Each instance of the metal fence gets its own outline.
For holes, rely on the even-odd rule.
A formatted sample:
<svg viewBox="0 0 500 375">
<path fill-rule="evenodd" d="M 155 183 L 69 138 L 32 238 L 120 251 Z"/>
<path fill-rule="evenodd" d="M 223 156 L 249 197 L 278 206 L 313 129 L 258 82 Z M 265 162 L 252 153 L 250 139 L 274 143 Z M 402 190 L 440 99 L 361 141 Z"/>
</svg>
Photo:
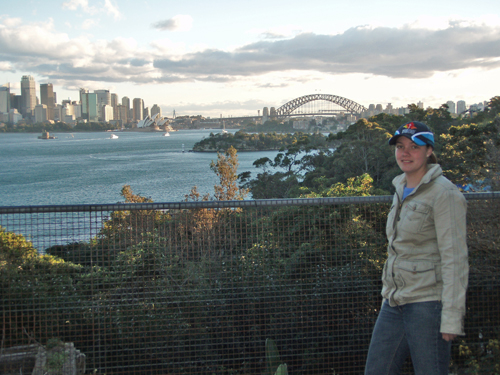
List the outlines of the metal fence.
<svg viewBox="0 0 500 375">
<path fill-rule="evenodd" d="M 1 245 L 0 271 L 1 293 L 2 354 L 11 347 L 36 343 L 46 346 L 54 339 L 70 342 L 86 356 L 86 374 L 271 374 L 266 353 L 266 339 L 272 339 L 279 351 L 279 363 L 287 363 L 289 374 L 361 374 L 363 370 L 372 329 L 380 306 L 381 272 L 386 252 L 385 222 L 392 196 L 339 198 L 62 206 L 0 207 Z M 495 355 L 500 337 L 500 192 L 468 194 L 468 241 L 471 265 L 465 337 L 454 342 L 452 371 L 477 368 L 487 369 L 498 364 Z M 413 373 L 409 362 L 404 373 Z"/>
</svg>

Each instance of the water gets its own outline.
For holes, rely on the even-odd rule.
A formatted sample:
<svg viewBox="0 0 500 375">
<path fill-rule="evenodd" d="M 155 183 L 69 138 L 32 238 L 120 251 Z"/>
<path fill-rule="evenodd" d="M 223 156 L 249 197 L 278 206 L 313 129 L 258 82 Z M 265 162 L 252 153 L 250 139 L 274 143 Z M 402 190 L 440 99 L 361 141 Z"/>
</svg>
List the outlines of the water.
<svg viewBox="0 0 500 375">
<path fill-rule="evenodd" d="M 39 134 L 0 133 L 0 206 L 56 205 L 77 204 L 104 204 L 124 202 L 120 192 L 124 185 L 130 185 L 133 193 L 150 198 L 155 202 L 175 202 L 184 200 L 184 196 L 196 185 L 200 194 L 213 193 L 213 186 L 218 183 L 217 176 L 209 169 L 210 162 L 217 159 L 217 153 L 196 153 L 188 152 L 196 142 L 218 130 L 182 130 L 170 133 L 170 137 L 164 137 L 162 132 L 117 132 L 118 139 L 110 139 L 111 133 L 100 132 L 88 133 L 53 133 L 58 139 L 46 140 L 38 139 Z M 238 172 L 250 171 L 254 178 L 260 171 L 251 164 L 260 157 L 274 158 L 276 151 L 263 151 L 261 152 L 242 152 L 238 154 L 240 164 Z"/>
</svg>

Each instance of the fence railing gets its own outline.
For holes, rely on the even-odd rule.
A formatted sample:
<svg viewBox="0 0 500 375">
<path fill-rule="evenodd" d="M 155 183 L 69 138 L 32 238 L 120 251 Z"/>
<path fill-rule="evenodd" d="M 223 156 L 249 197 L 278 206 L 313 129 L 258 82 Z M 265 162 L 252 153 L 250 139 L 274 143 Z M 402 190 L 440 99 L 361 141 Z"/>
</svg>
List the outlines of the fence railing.
<svg viewBox="0 0 500 375">
<path fill-rule="evenodd" d="M 2 353 L 10 347 L 35 343 L 45 345 L 55 339 L 71 343 L 86 356 L 87 374 L 269 374 L 265 353 L 266 339 L 273 339 L 277 346 L 281 362 L 287 363 L 289 374 L 361 374 L 363 370 L 372 329 L 380 306 L 381 272 L 386 252 L 385 222 L 392 196 L 338 198 L 95 205 L 16 207 L 0 207 L 1 245 L 0 272 L 2 331 Z M 469 368 L 476 363 L 483 368 L 494 365 L 495 341 L 500 339 L 500 192 L 468 194 L 468 237 L 470 273 L 465 337 L 456 341 L 453 347 L 453 368 Z M 409 363 L 404 373 L 413 373 Z"/>
</svg>

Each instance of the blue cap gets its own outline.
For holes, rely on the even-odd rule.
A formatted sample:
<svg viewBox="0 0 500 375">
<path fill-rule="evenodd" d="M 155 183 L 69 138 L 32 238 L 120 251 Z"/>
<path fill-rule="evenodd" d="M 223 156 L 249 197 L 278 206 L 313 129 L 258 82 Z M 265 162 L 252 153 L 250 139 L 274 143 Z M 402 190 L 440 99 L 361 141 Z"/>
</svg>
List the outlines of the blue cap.
<svg viewBox="0 0 500 375">
<path fill-rule="evenodd" d="M 434 148 L 434 136 L 430 129 L 424 124 L 420 122 L 415 121 L 404 124 L 400 127 L 389 140 L 389 145 L 395 145 L 397 140 L 400 136 L 404 136 L 410 139 L 416 144 L 420 146 L 424 146 L 428 145 Z"/>
</svg>

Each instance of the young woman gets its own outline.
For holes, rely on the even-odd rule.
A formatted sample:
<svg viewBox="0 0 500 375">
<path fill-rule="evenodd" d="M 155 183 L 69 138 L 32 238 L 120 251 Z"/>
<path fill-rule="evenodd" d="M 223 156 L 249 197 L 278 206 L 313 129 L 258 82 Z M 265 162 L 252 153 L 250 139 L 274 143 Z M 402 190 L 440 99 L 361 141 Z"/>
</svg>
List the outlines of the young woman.
<svg viewBox="0 0 500 375">
<path fill-rule="evenodd" d="M 372 336 L 364 375 L 393 375 L 400 374 L 407 356 L 411 356 L 416 375 L 448 375 L 451 345 L 451 341 L 458 335 L 464 335 L 463 324 L 465 312 L 465 298 L 468 281 L 468 258 L 466 240 L 466 201 L 459 189 L 442 175 L 442 171 L 433 152 L 434 146 L 434 135 L 424 123 L 410 122 L 400 127 L 389 141 L 389 145 L 395 145 L 395 157 L 403 174 L 392 180 L 396 190 L 387 223 L 388 257 L 383 270 L 382 306 Z"/>
</svg>

